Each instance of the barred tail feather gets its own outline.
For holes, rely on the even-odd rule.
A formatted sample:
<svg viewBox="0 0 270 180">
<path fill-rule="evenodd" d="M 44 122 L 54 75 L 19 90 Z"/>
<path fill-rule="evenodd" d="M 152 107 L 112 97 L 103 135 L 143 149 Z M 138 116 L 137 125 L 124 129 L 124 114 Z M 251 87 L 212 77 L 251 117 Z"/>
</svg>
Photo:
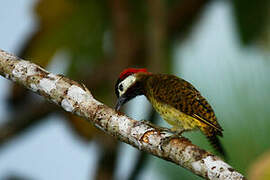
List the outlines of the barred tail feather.
<svg viewBox="0 0 270 180">
<path fill-rule="evenodd" d="M 226 155 L 226 153 L 221 143 L 220 142 L 220 141 L 216 135 L 211 135 L 213 136 L 207 136 L 207 137 L 211 144 L 215 149 L 216 151 L 220 153 L 220 156 L 221 154 L 224 158 L 228 157 Z"/>
</svg>

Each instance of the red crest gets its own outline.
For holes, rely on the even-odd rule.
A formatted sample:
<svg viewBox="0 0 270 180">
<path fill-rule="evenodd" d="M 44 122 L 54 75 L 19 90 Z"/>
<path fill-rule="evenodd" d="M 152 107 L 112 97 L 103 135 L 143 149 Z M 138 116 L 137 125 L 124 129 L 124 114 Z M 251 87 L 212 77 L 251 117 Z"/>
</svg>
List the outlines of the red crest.
<svg viewBox="0 0 270 180">
<path fill-rule="evenodd" d="M 141 69 L 137 68 L 129 68 L 127 69 L 126 69 L 120 73 L 119 79 L 123 79 L 132 74 L 139 73 L 140 72 L 149 73 L 146 68 L 139 68 Z"/>
</svg>

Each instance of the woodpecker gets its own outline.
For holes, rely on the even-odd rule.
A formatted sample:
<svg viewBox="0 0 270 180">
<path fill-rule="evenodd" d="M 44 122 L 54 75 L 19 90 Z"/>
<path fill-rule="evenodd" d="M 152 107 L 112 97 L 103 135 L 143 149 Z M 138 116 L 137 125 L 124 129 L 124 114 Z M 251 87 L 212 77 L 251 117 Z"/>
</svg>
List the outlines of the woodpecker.
<svg viewBox="0 0 270 180">
<path fill-rule="evenodd" d="M 208 102 L 193 85 L 183 79 L 173 75 L 163 74 L 157 74 L 151 73 L 144 69 L 128 68 L 121 73 L 115 85 L 115 92 L 118 99 L 115 109 L 119 112 L 121 106 L 136 96 L 143 95 L 148 99 L 154 108 L 161 116 L 167 122 L 172 126 L 171 130 L 179 135 L 183 132 L 198 129 L 205 135 L 216 150 L 224 156 L 225 153 L 217 136 L 222 136 L 222 132 L 223 130 L 219 124 L 212 108 Z"/>
</svg>

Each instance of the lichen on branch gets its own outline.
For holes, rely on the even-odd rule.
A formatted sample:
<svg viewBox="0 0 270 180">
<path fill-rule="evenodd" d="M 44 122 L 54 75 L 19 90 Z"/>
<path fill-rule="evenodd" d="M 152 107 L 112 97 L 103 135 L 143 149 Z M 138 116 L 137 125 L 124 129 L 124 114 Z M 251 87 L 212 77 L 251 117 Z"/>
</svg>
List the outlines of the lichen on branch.
<svg viewBox="0 0 270 180">
<path fill-rule="evenodd" d="M 120 140 L 133 146 L 139 149 L 150 153 L 154 155 L 177 164 L 189 170 L 198 175 L 207 179 L 229 179 L 236 180 L 245 179 L 243 175 L 242 175 L 218 157 L 192 144 L 188 139 L 181 137 L 173 139 L 168 143 L 162 143 L 165 138 L 171 135 L 171 134 L 162 128 L 159 128 L 148 123 L 137 121 L 115 111 L 109 107 L 96 100 L 88 89 L 82 84 L 69 79 L 61 75 L 56 75 L 49 72 L 37 65 L 19 58 L 0 49 L 0 74 L 6 78 L 18 83 L 22 84 L 27 88 L 39 94 L 48 100 L 60 106 L 67 111 L 78 115 L 84 118 L 91 123 L 108 134 L 114 136 Z"/>
</svg>

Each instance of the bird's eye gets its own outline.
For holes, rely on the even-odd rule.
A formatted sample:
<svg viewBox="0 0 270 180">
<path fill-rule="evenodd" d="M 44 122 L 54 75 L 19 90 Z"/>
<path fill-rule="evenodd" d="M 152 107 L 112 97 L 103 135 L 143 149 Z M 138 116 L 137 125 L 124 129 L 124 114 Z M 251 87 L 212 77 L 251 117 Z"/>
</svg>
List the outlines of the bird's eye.
<svg viewBox="0 0 270 180">
<path fill-rule="evenodd" d="M 123 91 L 123 85 L 121 83 L 119 86 L 119 90 L 122 91 Z"/>
</svg>

